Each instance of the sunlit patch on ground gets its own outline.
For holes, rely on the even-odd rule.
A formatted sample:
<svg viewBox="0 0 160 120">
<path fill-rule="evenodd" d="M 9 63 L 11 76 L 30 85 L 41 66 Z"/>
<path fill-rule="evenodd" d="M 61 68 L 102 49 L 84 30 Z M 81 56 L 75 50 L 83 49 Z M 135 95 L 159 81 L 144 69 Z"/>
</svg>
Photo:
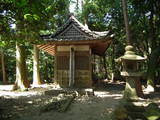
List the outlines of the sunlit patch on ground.
<svg viewBox="0 0 160 120">
<path fill-rule="evenodd" d="M 0 85 L 0 90 L 10 91 L 13 90 L 13 85 Z"/>
<path fill-rule="evenodd" d="M 41 87 L 42 88 L 49 88 L 60 89 L 60 88 L 59 84 L 53 83 L 51 84 L 46 84 L 36 85 L 36 86 L 31 84 L 31 88 Z"/>
<path fill-rule="evenodd" d="M 120 98 L 118 99 L 122 98 L 122 94 L 112 94 L 106 91 L 96 91 L 94 92 L 95 96 L 99 97 L 103 97 L 101 98 L 105 97 L 118 98 L 116 99 Z"/>
</svg>

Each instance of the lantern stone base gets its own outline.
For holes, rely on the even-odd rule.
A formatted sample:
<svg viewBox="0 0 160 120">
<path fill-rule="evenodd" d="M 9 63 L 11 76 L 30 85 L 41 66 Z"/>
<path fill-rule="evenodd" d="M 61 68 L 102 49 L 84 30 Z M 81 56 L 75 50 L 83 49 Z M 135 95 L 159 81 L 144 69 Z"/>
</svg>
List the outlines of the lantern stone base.
<svg viewBox="0 0 160 120">
<path fill-rule="evenodd" d="M 126 77 L 126 84 L 124 94 L 124 98 L 127 99 L 138 99 L 138 97 L 139 97 L 143 98 L 144 96 L 142 89 L 140 80 L 136 77 Z"/>
</svg>

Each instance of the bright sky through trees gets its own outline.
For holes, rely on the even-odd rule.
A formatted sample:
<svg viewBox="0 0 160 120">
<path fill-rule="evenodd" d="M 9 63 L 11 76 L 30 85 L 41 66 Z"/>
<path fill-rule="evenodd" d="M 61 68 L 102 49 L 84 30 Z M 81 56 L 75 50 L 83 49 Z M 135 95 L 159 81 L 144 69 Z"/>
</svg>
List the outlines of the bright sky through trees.
<svg viewBox="0 0 160 120">
<path fill-rule="evenodd" d="M 70 3 L 70 8 L 69 6 L 70 13 L 76 13 L 76 8 L 77 0 L 72 0 Z M 82 5 L 80 4 L 82 4 L 82 0 L 78 0 L 78 6 L 80 10 L 82 9 Z"/>
<path fill-rule="evenodd" d="M 69 9 L 71 13 L 74 13 L 76 5 L 75 3 L 72 3 L 71 2 L 70 7 Z M 74 1 L 75 1 L 76 0 L 74 0 Z"/>
</svg>

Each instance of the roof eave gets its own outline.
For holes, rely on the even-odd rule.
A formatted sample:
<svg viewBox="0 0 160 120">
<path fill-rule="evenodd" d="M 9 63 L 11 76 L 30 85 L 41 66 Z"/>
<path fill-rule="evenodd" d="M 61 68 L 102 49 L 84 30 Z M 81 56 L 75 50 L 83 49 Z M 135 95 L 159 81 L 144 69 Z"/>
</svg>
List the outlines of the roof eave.
<svg viewBox="0 0 160 120">
<path fill-rule="evenodd" d="M 79 40 L 70 40 L 68 39 L 64 40 L 50 39 L 44 39 L 45 42 L 60 43 L 63 42 L 71 42 L 69 43 L 75 42 L 79 43 L 80 42 L 81 43 L 82 42 L 86 43 L 84 42 L 101 42 L 105 41 L 103 42 L 107 41 L 111 41 L 112 39 L 112 37 L 104 37 L 106 38 L 103 38 L 99 39 L 101 38 L 97 39 L 93 39 Z"/>
</svg>

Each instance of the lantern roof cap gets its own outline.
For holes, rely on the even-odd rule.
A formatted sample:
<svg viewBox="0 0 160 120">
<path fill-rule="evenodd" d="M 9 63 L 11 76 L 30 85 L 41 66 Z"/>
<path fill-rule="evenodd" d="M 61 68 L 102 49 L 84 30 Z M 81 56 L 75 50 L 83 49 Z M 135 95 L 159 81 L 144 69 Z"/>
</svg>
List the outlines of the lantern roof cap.
<svg viewBox="0 0 160 120">
<path fill-rule="evenodd" d="M 125 54 L 117 59 L 116 58 L 116 62 L 127 61 L 127 60 L 130 61 L 144 61 L 146 58 L 135 54 L 133 46 L 129 45 L 125 47 L 125 52 L 126 50 Z"/>
</svg>

